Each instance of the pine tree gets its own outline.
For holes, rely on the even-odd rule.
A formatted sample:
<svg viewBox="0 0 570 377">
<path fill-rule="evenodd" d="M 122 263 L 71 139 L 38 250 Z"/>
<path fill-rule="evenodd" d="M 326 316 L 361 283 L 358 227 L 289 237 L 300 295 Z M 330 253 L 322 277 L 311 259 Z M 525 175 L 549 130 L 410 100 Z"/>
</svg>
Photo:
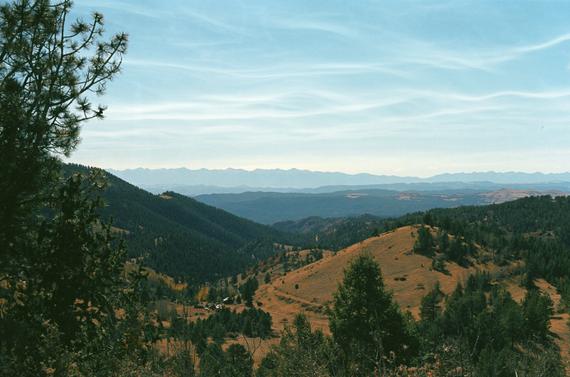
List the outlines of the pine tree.
<svg viewBox="0 0 570 377">
<path fill-rule="evenodd" d="M 298 314 L 295 318 L 291 326 L 286 328 L 282 336 L 279 344 L 264 358 L 258 371 L 256 376 L 263 377 L 269 376 L 276 377 L 326 377 L 335 375 L 339 375 L 336 371 L 337 351 L 336 347 L 319 331 L 312 331 L 308 319 L 302 314 Z"/>
<path fill-rule="evenodd" d="M 427 322 L 432 322 L 436 320 L 441 314 L 442 309 L 440 304 L 445 296 L 441 289 L 439 281 L 437 281 L 432 291 L 422 298 L 420 309 L 420 317 L 422 321 Z"/>
<path fill-rule="evenodd" d="M 226 364 L 222 375 L 229 377 L 248 377 L 252 376 L 253 372 L 253 360 L 251 355 L 242 345 L 238 344 L 233 344 L 228 347 L 225 354 Z"/>
<path fill-rule="evenodd" d="M 98 196 L 105 183 L 99 171 L 89 178 L 78 175 L 62 177 L 60 155 L 69 156 L 78 144 L 80 127 L 86 120 L 103 117 L 104 107 L 92 105 L 93 94 L 102 94 L 108 81 L 118 73 L 127 42 L 126 34 L 117 34 L 107 41 L 103 39 L 103 16 L 95 12 L 90 22 L 77 21 L 70 23 L 71 1 L 16 0 L 0 5 L 0 225 L 0 293 L 3 303 L 0 325 L 0 362 L 2 375 L 27 376 L 52 375 L 114 375 L 120 366 L 127 363 L 143 366 L 149 344 L 154 334 L 150 328 L 140 281 L 143 277 L 139 269 L 126 278 L 123 273 L 125 259 L 124 247 L 113 238 L 110 225 L 102 222 L 98 214 L 102 204 Z"/>
<path fill-rule="evenodd" d="M 527 332 L 538 340 L 543 341 L 547 338 L 549 331 L 550 323 L 550 319 L 553 314 L 553 304 L 551 299 L 547 296 L 542 294 L 536 290 L 528 290 L 523 302 L 523 311 Z"/>
<path fill-rule="evenodd" d="M 418 230 L 418 237 L 414 246 L 414 251 L 420 254 L 428 256 L 432 256 L 434 253 L 434 241 L 430 229 L 422 225 Z"/>
<path fill-rule="evenodd" d="M 334 305 L 330 317 L 330 326 L 334 341 L 338 344 L 343 354 L 345 365 L 350 374 L 356 376 L 368 376 L 374 371 L 378 371 L 385 367 L 383 360 L 387 357 L 393 358 L 397 361 L 403 361 L 407 360 L 416 353 L 418 342 L 409 329 L 409 325 L 393 300 L 390 293 L 386 291 L 378 264 L 369 255 L 361 255 L 356 258 L 345 271 L 344 279 L 334 297 Z"/>
</svg>

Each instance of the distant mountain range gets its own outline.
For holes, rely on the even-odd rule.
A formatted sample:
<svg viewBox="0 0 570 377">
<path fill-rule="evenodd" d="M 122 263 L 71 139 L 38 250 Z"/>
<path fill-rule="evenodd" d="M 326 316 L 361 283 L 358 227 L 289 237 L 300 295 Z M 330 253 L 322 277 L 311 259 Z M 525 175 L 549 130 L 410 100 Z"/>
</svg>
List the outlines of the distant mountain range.
<svg viewBox="0 0 570 377">
<path fill-rule="evenodd" d="M 321 193 L 356 189 L 377 188 L 401 191 L 429 191 L 447 189 L 469 189 L 494 190 L 506 187 L 519 189 L 554 190 L 570 190 L 570 173 L 481 172 L 465 173 L 446 173 L 427 178 L 385 175 L 375 175 L 366 173 L 354 174 L 335 172 L 324 172 L 294 169 L 285 170 L 279 169 L 258 169 L 249 171 L 240 169 L 221 169 L 217 170 L 180 168 L 174 169 L 152 169 L 139 168 L 124 170 L 108 170 L 113 174 L 131 183 L 154 193 L 159 193 L 170 190 L 192 196 L 215 193 L 240 193 L 250 191 Z"/>
</svg>

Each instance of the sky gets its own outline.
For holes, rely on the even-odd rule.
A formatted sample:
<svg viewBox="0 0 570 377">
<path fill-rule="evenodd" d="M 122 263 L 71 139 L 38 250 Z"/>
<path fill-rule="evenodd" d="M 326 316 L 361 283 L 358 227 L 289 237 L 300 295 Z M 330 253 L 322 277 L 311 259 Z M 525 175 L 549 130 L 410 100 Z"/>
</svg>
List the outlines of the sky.
<svg viewBox="0 0 570 377">
<path fill-rule="evenodd" d="M 570 171 L 570 1 L 452 1 L 214 0 L 75 0 L 75 15 L 84 17 L 94 10 L 104 13 L 108 33 L 126 31 L 131 38 L 122 73 L 109 85 L 106 95 L 96 100 L 108 106 L 105 120 L 88 122 L 81 131 L 82 141 L 70 161 L 107 168 L 277 168 L 424 176 L 445 172 L 497 171 L 560 172 Z"/>
</svg>

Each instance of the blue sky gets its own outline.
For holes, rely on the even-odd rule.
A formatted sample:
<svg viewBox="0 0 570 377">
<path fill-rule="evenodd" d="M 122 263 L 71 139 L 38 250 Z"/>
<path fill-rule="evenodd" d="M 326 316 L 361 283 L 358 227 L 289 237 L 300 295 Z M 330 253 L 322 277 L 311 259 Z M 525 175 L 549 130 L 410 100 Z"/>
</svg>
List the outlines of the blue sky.
<svg viewBox="0 0 570 377">
<path fill-rule="evenodd" d="M 100 100 L 109 107 L 106 120 L 89 122 L 82 130 L 82 143 L 70 160 L 106 168 L 159 167 L 218 168 L 299 168 L 315 170 L 426 176 L 443 172 L 476 171 L 525 171 L 562 172 L 570 169 L 570 1 L 305 1 L 288 1 L 77 0 L 76 14 L 86 14 L 95 9 L 105 14 L 108 32 L 123 30 L 130 34 L 130 47 L 121 74 L 109 86 L 108 94 Z"/>
</svg>

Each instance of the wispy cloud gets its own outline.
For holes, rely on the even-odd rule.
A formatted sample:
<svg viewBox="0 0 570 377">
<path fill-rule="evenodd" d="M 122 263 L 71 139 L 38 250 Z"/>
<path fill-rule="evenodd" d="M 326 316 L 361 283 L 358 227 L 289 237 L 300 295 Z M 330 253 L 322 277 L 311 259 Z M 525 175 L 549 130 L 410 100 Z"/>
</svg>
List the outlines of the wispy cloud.
<svg viewBox="0 0 570 377">
<path fill-rule="evenodd" d="M 322 18 L 304 18 L 297 16 L 293 18 L 289 17 L 285 18 L 275 18 L 271 25 L 272 28 L 293 30 L 302 31 L 315 31 L 347 38 L 353 38 L 358 36 L 359 34 L 357 30 L 344 25 L 338 22 L 332 22 Z"/>
<path fill-rule="evenodd" d="M 523 57 L 526 55 L 555 47 L 564 43 L 570 41 L 570 33 L 566 33 L 542 42 L 518 46 L 509 45 L 503 46 L 495 46 L 485 49 L 478 49 L 444 48 L 436 44 L 418 40 L 403 40 L 402 50 L 406 51 L 399 59 L 396 53 L 394 60 L 399 60 L 405 63 L 431 66 L 436 68 L 456 70 L 467 69 L 493 72 L 499 64 L 509 62 Z"/>
<path fill-rule="evenodd" d="M 80 10 L 102 9 L 113 28 L 119 26 L 131 34 L 132 44 L 124 66 L 125 74 L 112 83 L 104 102 L 110 106 L 105 122 L 84 128 L 82 145 L 95 159 L 110 156 L 136 164 L 180 165 L 187 161 L 204 166 L 210 164 L 255 163 L 309 166 L 336 166 L 364 170 L 375 160 L 381 169 L 437 169 L 488 166 L 505 155 L 518 153 L 517 158 L 504 159 L 514 168 L 536 163 L 517 152 L 530 149 L 557 150 L 570 143 L 570 79 L 567 48 L 570 43 L 570 31 L 559 15 L 570 12 L 570 3 L 528 4 L 523 8 L 502 2 L 491 6 L 462 1 L 436 1 L 427 3 L 339 2 L 314 3 L 297 0 L 282 2 L 209 2 L 174 0 L 168 4 L 151 1 L 77 0 Z M 553 156 L 558 167 L 570 162 L 567 154 Z M 541 161 L 549 161 L 545 151 Z M 104 165 L 113 166 L 112 157 Z"/>
<path fill-rule="evenodd" d="M 140 16 L 157 20 L 165 16 L 164 12 L 156 9 L 151 9 L 147 6 L 141 5 L 136 2 L 129 2 L 118 0 L 98 0 L 96 3 L 84 1 L 77 1 L 77 5 L 81 8 L 92 10 L 94 8 L 100 10 L 112 10 L 119 13 L 128 13 L 136 16 Z"/>
<path fill-rule="evenodd" d="M 517 47 L 511 50 L 515 53 L 524 54 L 539 51 L 553 47 L 566 42 L 570 41 L 570 32 L 553 38 L 544 42 L 536 44 L 530 44 L 525 46 Z"/>
<path fill-rule="evenodd" d="M 403 77 L 408 77 L 412 74 L 398 68 L 392 64 L 357 62 L 290 63 L 284 63 L 279 65 L 250 67 L 237 67 L 217 65 L 208 65 L 196 63 L 192 64 L 127 58 L 124 62 L 125 66 L 131 66 L 145 68 L 151 70 L 155 68 L 177 70 L 198 74 L 203 73 L 245 79 L 283 79 L 297 77 L 317 77 L 325 75 L 354 75 L 370 73 L 375 73 Z"/>
</svg>

